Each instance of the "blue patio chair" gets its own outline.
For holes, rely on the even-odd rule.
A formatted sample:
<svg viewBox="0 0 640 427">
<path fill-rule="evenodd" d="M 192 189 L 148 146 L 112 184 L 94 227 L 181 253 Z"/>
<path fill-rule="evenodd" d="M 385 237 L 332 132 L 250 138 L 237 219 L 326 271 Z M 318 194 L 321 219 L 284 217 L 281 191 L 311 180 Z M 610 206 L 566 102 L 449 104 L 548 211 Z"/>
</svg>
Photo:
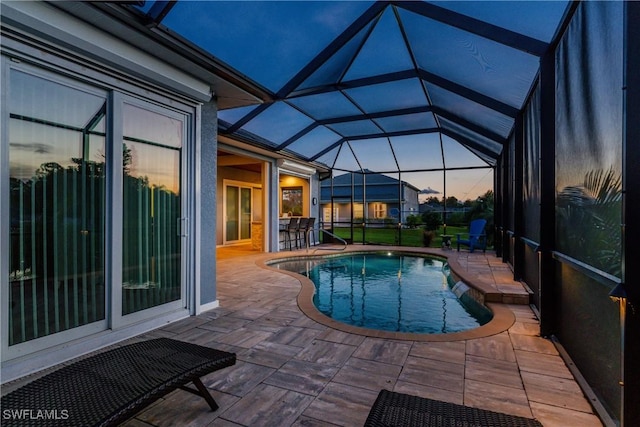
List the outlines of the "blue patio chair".
<svg viewBox="0 0 640 427">
<path fill-rule="evenodd" d="M 485 253 L 487 244 L 487 237 L 485 232 L 486 220 L 484 219 L 477 219 L 470 222 L 469 227 L 469 233 L 466 234 L 462 233 L 457 233 L 457 250 L 460 251 L 460 245 L 462 244 L 469 247 L 469 252 L 473 252 L 475 248 L 481 248 Z M 466 240 L 460 237 L 464 235 L 469 237 Z"/>
</svg>

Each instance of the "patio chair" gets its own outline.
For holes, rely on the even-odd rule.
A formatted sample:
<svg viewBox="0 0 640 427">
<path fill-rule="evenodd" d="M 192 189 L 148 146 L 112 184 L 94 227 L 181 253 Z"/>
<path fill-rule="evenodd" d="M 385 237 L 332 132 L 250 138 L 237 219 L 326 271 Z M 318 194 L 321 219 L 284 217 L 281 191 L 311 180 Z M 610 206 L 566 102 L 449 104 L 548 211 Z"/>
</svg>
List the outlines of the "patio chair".
<svg viewBox="0 0 640 427">
<path fill-rule="evenodd" d="M 460 251 L 460 244 L 465 245 L 469 247 L 469 252 L 473 252 L 475 248 L 481 248 L 485 253 L 487 244 L 487 237 L 485 232 L 486 220 L 484 219 L 477 219 L 470 222 L 469 227 L 469 233 L 466 234 L 462 233 L 457 233 L 457 250 Z M 464 235 L 469 237 L 467 239 L 460 237 Z"/>
</svg>

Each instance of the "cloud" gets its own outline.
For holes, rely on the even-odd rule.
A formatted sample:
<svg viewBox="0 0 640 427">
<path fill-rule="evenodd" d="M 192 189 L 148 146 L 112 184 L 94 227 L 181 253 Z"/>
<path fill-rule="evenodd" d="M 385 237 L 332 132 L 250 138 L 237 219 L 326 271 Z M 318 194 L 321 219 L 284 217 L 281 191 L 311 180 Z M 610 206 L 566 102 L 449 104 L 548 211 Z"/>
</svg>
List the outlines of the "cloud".
<svg viewBox="0 0 640 427">
<path fill-rule="evenodd" d="M 418 193 L 421 194 L 441 194 L 441 192 L 437 190 L 432 189 L 431 187 L 426 187 L 428 188 L 423 189 Z"/>
<path fill-rule="evenodd" d="M 50 145 L 34 142 L 32 143 L 10 143 L 10 147 L 14 150 L 19 150 L 33 152 L 40 154 L 48 154 L 52 152 L 52 148 Z"/>
<path fill-rule="evenodd" d="M 321 25 L 326 28 L 330 28 L 333 33 L 337 34 L 341 33 L 352 23 L 356 16 L 359 16 L 369 5 L 365 2 L 360 3 L 356 2 L 333 2 L 329 1 L 320 3 L 323 7 L 318 9 L 313 16 L 313 21 Z"/>
</svg>

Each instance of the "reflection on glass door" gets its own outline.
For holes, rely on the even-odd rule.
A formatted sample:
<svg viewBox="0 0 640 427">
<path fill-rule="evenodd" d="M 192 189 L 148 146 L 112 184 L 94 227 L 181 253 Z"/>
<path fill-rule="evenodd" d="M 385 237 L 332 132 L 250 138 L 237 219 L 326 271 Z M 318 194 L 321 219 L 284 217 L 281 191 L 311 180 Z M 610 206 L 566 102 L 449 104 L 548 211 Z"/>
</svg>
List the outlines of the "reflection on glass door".
<svg viewBox="0 0 640 427">
<path fill-rule="evenodd" d="M 181 300 L 183 287 L 181 267 L 182 253 L 179 225 L 181 216 L 181 153 L 184 129 L 184 120 L 124 103 L 123 158 L 124 169 L 123 184 L 123 232 L 122 253 L 123 259 L 122 284 L 122 314 L 126 315 L 173 301 Z"/>
<path fill-rule="evenodd" d="M 105 320 L 105 173 L 106 97 L 104 93 L 92 93 L 12 69 L 10 76 L 9 164 L 10 222 L 9 267 L 9 285 L 8 302 L 3 302 L 2 310 L 9 308 L 8 342 L 10 346 Z"/>
<path fill-rule="evenodd" d="M 239 200 L 238 194 L 239 192 L 239 188 L 234 186 L 226 186 L 226 194 L 226 241 L 235 241 L 239 240 L 239 208 L 238 210 Z"/>
<path fill-rule="evenodd" d="M 243 240 L 251 238 L 251 216 L 252 192 L 252 188 L 241 188 L 240 191 L 240 239 Z"/>
<path fill-rule="evenodd" d="M 224 240 L 225 244 L 250 239 L 251 235 L 252 205 L 252 188 L 236 185 L 225 184 L 225 231 Z"/>
</svg>

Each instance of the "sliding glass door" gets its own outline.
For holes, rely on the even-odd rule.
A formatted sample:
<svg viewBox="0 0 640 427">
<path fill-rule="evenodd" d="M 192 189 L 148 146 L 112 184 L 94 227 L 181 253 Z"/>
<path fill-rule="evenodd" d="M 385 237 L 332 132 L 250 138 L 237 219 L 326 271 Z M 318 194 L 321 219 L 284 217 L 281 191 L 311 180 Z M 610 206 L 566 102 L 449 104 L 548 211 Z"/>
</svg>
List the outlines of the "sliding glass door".
<svg viewBox="0 0 640 427">
<path fill-rule="evenodd" d="M 252 201 L 252 187 L 239 184 L 225 182 L 224 189 L 225 201 L 224 205 L 225 209 L 225 223 L 224 244 L 232 243 L 251 239 Z"/>
<path fill-rule="evenodd" d="M 8 252 L 1 283 L 2 347 L 4 360 L 111 329 L 115 329 L 158 316 L 187 312 L 186 277 L 186 242 L 189 226 L 186 216 L 188 200 L 185 194 L 185 146 L 188 139 L 193 108 L 178 110 L 113 91 L 104 90 L 24 65 L 9 68 L 10 89 L 5 97 L 7 109 L 2 124 L 6 126 L 0 154 L 2 191 L 9 202 L 0 218 L 3 253 Z"/>
</svg>

